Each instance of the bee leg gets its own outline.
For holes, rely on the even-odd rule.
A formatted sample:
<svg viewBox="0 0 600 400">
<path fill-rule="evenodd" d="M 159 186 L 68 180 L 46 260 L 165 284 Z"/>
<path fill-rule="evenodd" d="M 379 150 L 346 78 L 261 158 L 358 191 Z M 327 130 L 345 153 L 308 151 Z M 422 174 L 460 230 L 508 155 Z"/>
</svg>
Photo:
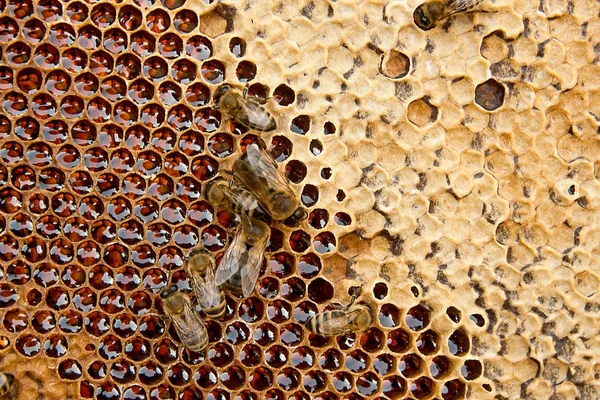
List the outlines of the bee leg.
<svg viewBox="0 0 600 400">
<path fill-rule="evenodd" d="M 249 86 L 249 85 L 247 82 L 243 90 L 242 94 L 244 99 L 246 99 L 248 94 Z"/>
</svg>

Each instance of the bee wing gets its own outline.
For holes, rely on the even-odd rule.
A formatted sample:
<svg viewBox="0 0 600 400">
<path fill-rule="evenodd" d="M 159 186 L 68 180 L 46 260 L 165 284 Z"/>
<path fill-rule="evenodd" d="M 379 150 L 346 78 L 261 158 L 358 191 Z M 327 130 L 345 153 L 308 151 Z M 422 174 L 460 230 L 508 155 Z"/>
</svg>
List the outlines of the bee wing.
<svg viewBox="0 0 600 400">
<path fill-rule="evenodd" d="M 278 169 L 277 164 L 270 154 L 265 150 L 261 150 L 259 146 L 255 144 L 251 144 L 247 146 L 247 159 L 249 164 L 253 169 L 254 173 L 255 173 L 266 181 L 268 187 L 273 188 L 281 188 L 288 192 L 291 196 L 295 196 L 294 192 L 287 180 Z"/>
<path fill-rule="evenodd" d="M 248 256 L 246 264 L 240 271 L 241 275 L 243 296 L 248 297 L 252 294 L 260 272 L 262 264 L 264 252 L 267 246 L 269 236 L 267 235 L 264 239 L 257 243 L 248 252 Z"/>
<path fill-rule="evenodd" d="M 275 129 L 275 122 L 271 114 L 257 101 L 251 98 L 247 98 L 245 102 L 245 112 L 247 121 L 247 125 L 252 128 L 263 131 L 269 131 Z"/>
<path fill-rule="evenodd" d="M 242 239 L 242 235 L 238 232 L 225 252 L 221 261 L 215 273 L 215 281 L 216 285 L 221 285 L 233 276 L 239 269 L 239 262 L 245 251 L 245 246 Z"/>
<path fill-rule="evenodd" d="M 188 301 L 185 306 L 183 315 L 177 318 L 173 318 L 173 322 L 182 341 L 186 346 L 195 351 L 201 351 L 208 345 L 208 333 L 198 313 L 195 312 L 191 304 Z"/>
<path fill-rule="evenodd" d="M 208 268 L 205 272 L 204 279 L 197 280 L 196 285 L 196 295 L 200 303 L 203 308 L 208 308 L 213 307 L 219 304 L 221 299 L 220 293 L 220 289 L 215 280 L 215 272 L 212 268 Z"/>
<path fill-rule="evenodd" d="M 450 0 L 446 9 L 446 12 L 442 15 L 440 19 L 444 19 L 454 14 L 466 12 L 474 8 L 484 1 L 482 0 Z"/>
<path fill-rule="evenodd" d="M 327 323 L 324 327 L 323 331 L 329 335 L 341 335 L 349 332 L 348 326 L 355 320 L 360 313 L 362 309 L 349 309 L 342 311 L 334 311 L 336 315 L 329 319 Z"/>
</svg>

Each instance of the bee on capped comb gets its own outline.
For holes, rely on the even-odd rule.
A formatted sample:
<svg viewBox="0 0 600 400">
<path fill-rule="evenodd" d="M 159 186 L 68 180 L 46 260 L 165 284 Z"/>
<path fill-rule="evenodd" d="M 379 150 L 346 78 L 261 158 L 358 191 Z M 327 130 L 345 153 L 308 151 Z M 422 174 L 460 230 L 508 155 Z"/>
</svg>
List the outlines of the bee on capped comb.
<svg viewBox="0 0 600 400">
<path fill-rule="evenodd" d="M 247 96 L 247 88 L 245 88 L 241 94 L 229 85 L 223 83 L 215 92 L 214 97 L 214 108 L 221 110 L 226 113 L 239 122 L 249 128 L 264 132 L 275 130 L 277 126 L 273 115 L 261 104 L 261 100 L 257 98 Z"/>
<path fill-rule="evenodd" d="M 430 0 L 418 6 L 413 13 L 413 18 L 416 25 L 421 29 L 426 31 L 434 28 L 442 21 L 455 14 L 466 13 L 474 10 L 484 0 Z"/>
</svg>

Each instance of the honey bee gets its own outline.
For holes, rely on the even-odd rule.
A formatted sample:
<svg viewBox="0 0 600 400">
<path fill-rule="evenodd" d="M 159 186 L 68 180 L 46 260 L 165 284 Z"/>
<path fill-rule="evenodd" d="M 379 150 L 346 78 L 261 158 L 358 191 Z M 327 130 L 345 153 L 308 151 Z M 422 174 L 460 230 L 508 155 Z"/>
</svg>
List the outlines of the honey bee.
<svg viewBox="0 0 600 400">
<path fill-rule="evenodd" d="M 270 234 L 270 229 L 268 225 L 261 221 L 243 217 L 241 225 L 231 244 L 225 252 L 215 274 L 215 280 L 218 285 L 222 284 L 232 279 L 231 284 L 236 284 L 237 276 L 239 272 L 243 297 L 249 297 L 253 291 L 261 269 L 264 252 L 267 246 Z"/>
<path fill-rule="evenodd" d="M 11 391 L 13 382 L 14 381 L 14 377 L 13 375 L 8 373 L 0 372 L 0 397 L 2 397 Z"/>
<path fill-rule="evenodd" d="M 204 313 L 210 318 L 216 320 L 220 319 L 225 313 L 226 309 L 226 300 L 225 295 L 219 286 L 216 284 L 214 275 L 216 267 L 214 258 L 202 248 L 191 252 L 184 266 L 194 293 Z"/>
<path fill-rule="evenodd" d="M 353 297 L 350 304 L 347 306 L 336 305 L 332 310 L 322 312 L 311 317 L 305 323 L 306 328 L 313 333 L 325 336 L 333 336 L 346 334 L 352 332 L 360 332 L 369 328 L 373 322 L 373 313 L 371 307 L 365 304 L 354 304 L 356 297 Z"/>
<path fill-rule="evenodd" d="M 160 295 L 163 301 L 163 307 L 166 314 L 170 317 L 183 344 L 192 351 L 199 352 L 205 349 L 208 344 L 208 333 L 199 315 L 194 309 L 188 297 L 182 293 L 178 291 L 176 285 L 168 285 L 161 290 Z"/>
<path fill-rule="evenodd" d="M 438 23 L 455 14 L 470 12 L 484 0 L 431 0 L 422 4 L 416 8 L 413 14 L 413 18 L 417 26 L 423 30 L 429 30 L 435 27 Z"/>
<path fill-rule="evenodd" d="M 241 223 L 241 217 L 245 215 L 249 217 L 269 222 L 269 216 L 263 207 L 252 193 L 239 187 L 234 186 L 227 184 L 223 179 L 209 181 L 205 187 L 205 198 L 214 206 L 224 209 L 234 216 L 237 224 Z"/>
<path fill-rule="evenodd" d="M 221 109 L 242 124 L 251 129 L 266 132 L 271 131 L 276 129 L 276 123 L 272 114 L 264 108 L 258 98 L 247 96 L 247 89 L 246 87 L 241 95 L 228 85 L 224 84 L 217 89 L 214 95 L 215 109 Z"/>
<path fill-rule="evenodd" d="M 276 162 L 270 154 L 253 142 L 246 147 L 246 154 L 235 161 L 232 168 L 235 179 L 243 186 L 253 193 L 260 202 L 267 210 L 271 217 L 279 221 L 287 219 L 289 216 L 295 226 L 308 216 L 304 208 L 300 206 L 300 202 L 298 197 L 283 174 L 278 170 Z"/>
</svg>

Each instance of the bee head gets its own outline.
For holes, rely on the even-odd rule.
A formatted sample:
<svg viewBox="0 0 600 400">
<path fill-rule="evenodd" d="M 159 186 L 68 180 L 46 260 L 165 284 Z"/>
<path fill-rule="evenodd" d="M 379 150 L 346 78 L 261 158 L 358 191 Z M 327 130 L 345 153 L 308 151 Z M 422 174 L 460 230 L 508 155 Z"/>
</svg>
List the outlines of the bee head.
<svg viewBox="0 0 600 400">
<path fill-rule="evenodd" d="M 230 85 L 226 84 L 223 84 L 217 88 L 213 96 L 213 99 L 215 104 L 214 108 L 218 109 L 221 105 L 221 99 L 232 89 Z"/>
<path fill-rule="evenodd" d="M 416 25 L 421 29 L 426 31 L 431 29 L 435 27 L 434 9 L 432 8 L 436 6 L 428 2 L 422 4 L 416 8 L 413 14 L 413 18 Z"/>
<path fill-rule="evenodd" d="M 160 295 L 161 299 L 166 299 L 170 296 L 177 291 L 177 287 L 174 285 L 167 285 L 160 291 Z"/>
<path fill-rule="evenodd" d="M 285 225 L 291 227 L 296 227 L 303 221 L 308 218 L 308 214 L 306 210 L 302 207 L 298 207 L 291 216 L 288 217 L 284 222 Z"/>
</svg>

